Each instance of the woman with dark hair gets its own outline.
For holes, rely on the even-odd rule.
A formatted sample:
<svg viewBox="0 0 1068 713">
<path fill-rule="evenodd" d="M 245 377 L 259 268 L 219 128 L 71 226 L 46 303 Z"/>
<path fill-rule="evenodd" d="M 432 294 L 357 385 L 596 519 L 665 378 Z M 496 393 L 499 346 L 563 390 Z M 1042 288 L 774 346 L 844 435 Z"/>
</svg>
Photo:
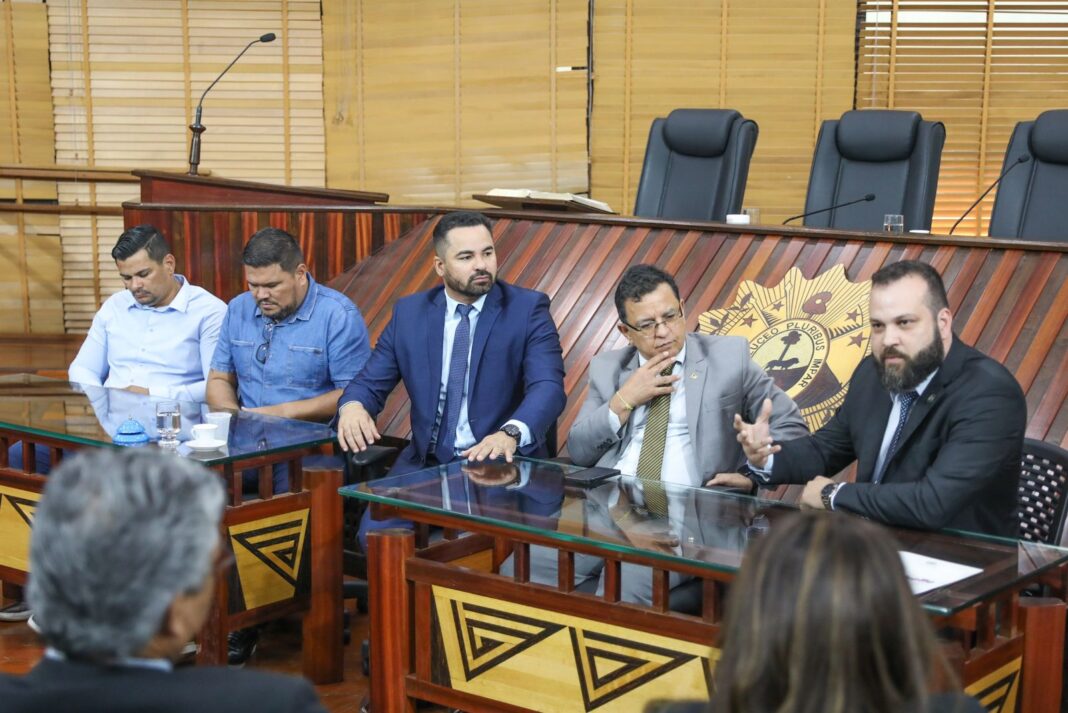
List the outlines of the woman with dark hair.
<svg viewBox="0 0 1068 713">
<path fill-rule="evenodd" d="M 894 542 L 882 528 L 856 517 L 810 512 L 793 515 L 772 526 L 770 534 L 752 546 L 730 591 L 721 637 L 721 652 L 715 673 L 716 690 L 711 704 L 672 704 L 651 710 L 676 712 L 706 710 L 718 713 L 980 713 L 984 710 L 976 700 L 959 693 L 934 693 L 931 689 L 952 687 L 956 679 L 942 655 L 929 622 L 909 588 Z"/>
</svg>

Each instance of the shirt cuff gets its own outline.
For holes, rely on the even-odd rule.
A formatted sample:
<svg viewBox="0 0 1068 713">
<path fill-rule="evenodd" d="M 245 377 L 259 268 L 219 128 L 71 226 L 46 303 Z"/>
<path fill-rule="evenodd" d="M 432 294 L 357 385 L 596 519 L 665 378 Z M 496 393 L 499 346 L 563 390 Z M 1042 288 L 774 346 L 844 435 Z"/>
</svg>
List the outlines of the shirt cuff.
<svg viewBox="0 0 1068 713">
<path fill-rule="evenodd" d="M 608 415 L 609 423 L 613 431 L 618 435 L 622 428 L 622 424 L 618 415 L 608 406 Z"/>
<path fill-rule="evenodd" d="M 836 509 L 834 504 L 835 498 L 838 493 L 846 483 L 838 483 L 835 487 L 831 494 L 829 500 L 830 504 L 830 508 L 832 511 Z"/>
<path fill-rule="evenodd" d="M 532 439 L 529 427 L 522 422 L 514 419 L 510 419 L 503 425 L 515 425 L 520 431 L 522 436 L 518 444 L 520 448 L 525 447 L 531 444 L 533 439 Z"/>
<path fill-rule="evenodd" d="M 772 472 L 774 455 L 772 454 L 768 456 L 768 457 L 763 468 L 759 468 L 747 460 L 747 465 L 752 473 L 762 484 L 767 485 L 770 481 L 770 477 Z"/>
</svg>

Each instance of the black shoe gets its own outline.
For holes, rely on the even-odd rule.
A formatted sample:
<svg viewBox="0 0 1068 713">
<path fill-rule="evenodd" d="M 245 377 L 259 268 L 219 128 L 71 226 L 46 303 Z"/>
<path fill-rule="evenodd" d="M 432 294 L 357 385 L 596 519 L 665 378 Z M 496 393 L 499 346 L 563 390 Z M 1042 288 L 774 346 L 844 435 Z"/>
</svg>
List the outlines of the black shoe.
<svg viewBox="0 0 1068 713">
<path fill-rule="evenodd" d="M 243 668 L 256 650 L 258 644 L 259 632 L 258 628 L 246 628 L 228 633 L 228 666 L 235 668 Z"/>
</svg>

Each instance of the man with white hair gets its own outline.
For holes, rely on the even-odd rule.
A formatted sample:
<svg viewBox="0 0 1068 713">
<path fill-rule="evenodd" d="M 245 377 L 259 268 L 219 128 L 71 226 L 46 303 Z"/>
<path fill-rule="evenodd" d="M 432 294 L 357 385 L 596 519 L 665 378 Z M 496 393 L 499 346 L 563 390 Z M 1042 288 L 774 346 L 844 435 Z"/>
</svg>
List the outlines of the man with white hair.
<svg viewBox="0 0 1068 713">
<path fill-rule="evenodd" d="M 259 713 L 308 713 L 324 711 L 312 687 L 302 679 L 267 673 L 208 667 L 172 667 L 185 644 L 202 629 L 212 604 L 215 580 L 232 562 L 232 553 L 218 535 L 225 498 L 220 480 L 199 464 L 154 450 L 100 450 L 88 451 L 63 461 L 50 475 L 35 514 L 31 544 L 28 597 L 47 647 L 43 659 L 24 677 L 0 676 L 0 698 L 4 712 L 63 711 L 70 713 L 117 713 L 149 710 L 158 712 L 255 710 Z"/>
</svg>

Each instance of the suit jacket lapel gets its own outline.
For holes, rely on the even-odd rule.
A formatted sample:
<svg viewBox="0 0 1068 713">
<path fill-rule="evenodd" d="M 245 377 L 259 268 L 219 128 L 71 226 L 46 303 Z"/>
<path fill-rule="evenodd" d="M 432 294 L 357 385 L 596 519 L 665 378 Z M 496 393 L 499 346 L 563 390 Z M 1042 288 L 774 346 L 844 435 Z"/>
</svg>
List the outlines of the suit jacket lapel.
<svg viewBox="0 0 1068 713">
<path fill-rule="evenodd" d="M 432 307 L 429 311 L 426 327 L 427 331 L 428 361 L 429 366 L 428 377 L 428 386 L 425 397 L 427 401 L 427 413 L 435 414 L 437 410 L 442 374 L 442 368 L 446 301 L 444 289 L 439 289 L 432 299 Z"/>
<path fill-rule="evenodd" d="M 892 406 L 892 401 L 888 393 L 883 389 L 876 376 L 874 386 L 868 398 L 863 400 L 871 405 L 870 417 L 865 420 L 865 433 L 862 443 L 866 446 L 858 451 L 857 478 L 859 482 L 869 482 L 873 479 L 875 469 Z"/>
<path fill-rule="evenodd" d="M 941 371 L 932 379 L 922 395 L 912 406 L 897 445 L 895 453 L 889 455 L 889 460 L 886 465 L 884 476 L 884 480 L 897 454 L 902 452 L 906 447 L 909 439 L 919 428 L 943 392 L 944 388 L 942 381 L 943 372 Z"/>
<path fill-rule="evenodd" d="M 626 382 L 638 367 L 638 351 L 634 348 L 630 346 L 631 352 L 630 358 L 623 365 L 617 376 L 615 387 L 616 391 Z M 634 419 L 633 412 L 624 427 L 624 433 L 619 445 L 620 456 L 628 445 L 633 431 Z"/>
<path fill-rule="evenodd" d="M 480 361 L 488 341 L 489 335 L 497 318 L 502 311 L 501 298 L 501 288 L 496 283 L 487 295 L 482 311 L 479 315 L 473 338 L 469 378 L 469 385 L 468 402 L 472 400 L 472 393 L 476 386 Z"/>
<path fill-rule="evenodd" d="M 702 396 L 705 392 L 705 384 L 707 373 L 707 361 L 703 352 L 699 351 L 697 340 L 686 336 L 687 347 L 685 361 L 682 366 L 682 376 L 685 392 L 687 424 L 695 453 L 700 453 L 696 439 L 698 432 L 698 421 L 701 409 Z M 698 465 L 700 467 L 700 457 Z"/>
</svg>

